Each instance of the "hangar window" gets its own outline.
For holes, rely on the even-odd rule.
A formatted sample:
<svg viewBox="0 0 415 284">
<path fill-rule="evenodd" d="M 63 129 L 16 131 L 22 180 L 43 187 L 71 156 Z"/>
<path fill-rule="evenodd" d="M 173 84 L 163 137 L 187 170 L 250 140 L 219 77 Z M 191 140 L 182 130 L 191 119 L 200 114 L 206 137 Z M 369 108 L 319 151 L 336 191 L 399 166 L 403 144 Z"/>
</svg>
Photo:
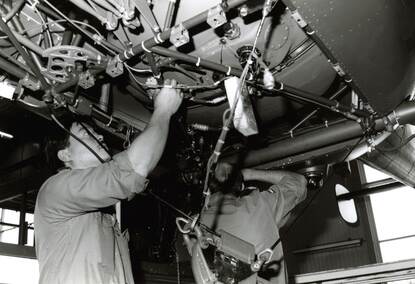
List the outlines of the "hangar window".
<svg viewBox="0 0 415 284">
<path fill-rule="evenodd" d="M 414 214 L 413 209 L 413 200 L 415 200 L 415 189 L 405 186 L 394 186 L 391 184 L 390 188 L 377 193 L 370 194 L 370 200 L 372 208 L 374 221 L 381 254 L 383 262 L 389 262 L 415 258 L 415 251 L 411 248 L 415 248 L 415 227 L 413 223 Z M 390 177 L 381 172 L 374 169 L 364 164 L 365 179 L 368 183 L 377 182 Z"/>
<path fill-rule="evenodd" d="M 18 211 L 3 209 L 0 208 L 0 242 L 14 244 L 19 244 L 19 228 L 20 212 Z M 29 213 L 26 213 L 25 220 L 24 241 L 25 245 L 30 246 L 34 246 L 34 241 L 33 218 L 33 214 Z"/>
<path fill-rule="evenodd" d="M 348 199 L 350 200 L 339 200 L 338 202 L 338 206 L 341 217 L 348 223 L 353 224 L 357 222 L 358 218 L 355 203 L 353 199 Z M 340 184 L 336 184 L 335 187 L 336 195 L 338 196 L 350 193 L 350 192 L 347 188 Z"/>
<path fill-rule="evenodd" d="M 23 220 L 21 220 L 19 211 L 4 209 L 0 209 L 0 265 L 1 269 L 0 278 L 0 283 L 21 283 L 34 284 L 38 282 L 39 273 L 38 270 L 38 263 L 36 259 L 34 259 L 34 248 L 33 214 L 26 213 L 24 221 L 24 230 L 20 230 L 22 234 L 19 245 L 19 223 Z M 28 251 L 33 251 L 33 253 L 28 253 Z"/>
</svg>

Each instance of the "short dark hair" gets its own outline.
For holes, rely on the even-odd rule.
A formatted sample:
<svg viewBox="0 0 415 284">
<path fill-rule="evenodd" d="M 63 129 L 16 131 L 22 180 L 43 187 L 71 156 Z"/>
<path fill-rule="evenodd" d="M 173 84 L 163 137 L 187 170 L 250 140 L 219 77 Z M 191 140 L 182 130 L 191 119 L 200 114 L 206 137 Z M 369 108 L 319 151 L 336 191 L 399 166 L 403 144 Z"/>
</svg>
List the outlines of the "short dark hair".
<svg viewBox="0 0 415 284">
<path fill-rule="evenodd" d="M 59 159 L 57 155 L 59 151 L 64 149 L 68 147 L 70 142 L 70 135 L 69 131 L 73 123 L 79 123 L 91 125 L 92 123 L 91 119 L 87 117 L 79 116 L 76 117 L 71 114 L 69 114 L 58 118 L 59 123 L 68 131 L 63 130 L 62 128 L 57 125 L 56 132 L 49 136 L 45 138 L 44 143 L 43 149 L 46 163 L 51 170 L 55 171 L 65 166 L 65 164 Z"/>
<path fill-rule="evenodd" d="M 239 171 L 234 171 L 230 177 L 225 181 L 221 182 L 215 177 L 213 176 L 210 181 L 209 187 L 212 193 L 217 192 L 221 192 L 225 194 L 232 194 L 237 196 L 241 193 L 243 181 L 243 177 L 241 172 Z"/>
</svg>

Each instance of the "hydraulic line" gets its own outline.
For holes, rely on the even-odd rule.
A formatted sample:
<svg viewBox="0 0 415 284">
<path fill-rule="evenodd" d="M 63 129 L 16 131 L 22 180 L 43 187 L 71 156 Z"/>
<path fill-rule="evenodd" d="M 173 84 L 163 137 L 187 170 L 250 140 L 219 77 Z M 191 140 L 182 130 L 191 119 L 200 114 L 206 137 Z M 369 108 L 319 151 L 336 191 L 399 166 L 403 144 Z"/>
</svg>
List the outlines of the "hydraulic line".
<svg viewBox="0 0 415 284">
<path fill-rule="evenodd" d="M 251 52 L 250 52 L 243 70 L 241 75 L 237 89 L 235 93 L 235 97 L 234 101 L 232 105 L 228 110 L 224 112 L 223 117 L 224 123 L 220 134 L 215 146 L 212 154 L 209 158 L 206 167 L 206 174 L 204 182 L 203 193 L 205 198 L 204 203 L 205 208 L 208 205 L 211 192 L 209 186 L 209 180 L 211 173 L 215 168 L 223 147 L 225 143 L 226 138 L 231 126 L 235 113 L 236 108 L 239 100 L 242 95 L 242 91 L 245 85 L 245 82 L 250 68 L 253 63 L 252 59 L 254 54 L 259 36 L 262 30 L 265 19 L 267 15 L 272 9 L 271 5 L 273 0 L 266 0 L 263 7 L 261 20 L 257 29 Z"/>
<path fill-rule="evenodd" d="M 26 65 L 22 63 L 16 59 L 7 54 L 1 49 L 0 50 L 0 56 L 4 57 L 6 59 L 11 62 L 18 67 L 22 69 L 28 73 L 33 76 L 34 75 L 31 69 Z"/>
<path fill-rule="evenodd" d="M 278 94 L 297 101 L 309 103 L 335 112 L 339 112 L 343 114 L 349 118 L 358 119 L 358 117 L 367 117 L 371 115 L 365 111 L 357 110 L 347 106 L 345 106 L 336 101 L 324 98 L 307 92 L 288 85 L 284 84 L 280 82 L 275 82 L 276 87 L 271 90 L 267 89 L 261 84 L 254 83 L 256 87 L 262 88 L 265 91 L 272 93 Z"/>
<path fill-rule="evenodd" d="M 282 92 L 288 95 L 296 95 L 300 96 L 304 100 L 310 100 L 311 103 L 318 104 L 321 106 L 330 110 L 351 113 L 358 116 L 365 117 L 371 116 L 368 112 L 354 109 L 350 107 L 342 105 L 339 102 L 330 100 L 323 97 L 317 96 L 291 86 L 283 85 L 281 93 Z"/>
<path fill-rule="evenodd" d="M 12 19 L 19 10 L 24 6 L 25 2 L 25 0 L 16 0 L 18 1 L 14 2 L 13 1 L 14 5 L 10 11 L 3 17 L 3 19 L 6 23 Z"/>
<path fill-rule="evenodd" d="M 158 84 L 163 84 L 163 80 L 161 75 L 159 67 L 158 67 L 153 54 L 148 52 L 146 52 L 146 56 L 148 60 L 152 73 L 154 77 L 155 78 L 156 78 Z"/>
<path fill-rule="evenodd" d="M 167 29 L 171 28 L 172 23 L 175 11 L 176 5 L 176 0 L 169 0 L 168 8 L 165 20 L 163 31 L 167 30 Z"/>
<path fill-rule="evenodd" d="M 16 38 L 13 33 L 4 21 L 0 17 L 0 28 L 8 35 L 9 39 L 15 47 L 17 50 L 22 56 L 28 66 L 29 66 L 40 82 L 44 90 L 48 89 L 49 85 L 46 81 L 44 77 L 41 73 L 39 69 L 27 53 L 23 48 Z"/>
<path fill-rule="evenodd" d="M 363 111 L 353 109 L 349 107 L 342 105 L 338 102 L 315 95 L 281 83 L 276 82 L 277 87 L 271 91 L 284 94 L 286 97 L 313 104 L 336 112 L 339 111 L 354 114 L 352 115 L 367 117 L 369 114 Z M 173 50 L 159 46 L 154 46 L 150 50 L 162 56 L 169 57 L 199 66 L 212 70 L 239 77 L 242 75 L 242 70 L 203 59 L 199 57 L 189 55 Z M 251 83 L 258 87 L 263 87 L 262 85 L 255 82 Z"/>
<path fill-rule="evenodd" d="M 293 137 L 289 137 L 271 144 L 265 148 L 248 152 L 243 162 L 243 167 L 252 167 L 287 157 L 327 146 L 332 145 L 348 140 L 360 137 L 366 133 L 360 124 L 354 121 L 344 120 L 329 126 L 318 129 Z M 415 119 L 415 102 L 406 102 L 397 107 L 392 113 L 396 116 L 398 121 L 402 125 L 409 123 L 414 123 Z M 373 121 L 373 130 L 377 132 L 386 130 L 386 126 L 383 118 L 379 118 Z"/>
<path fill-rule="evenodd" d="M 36 54 L 41 55 L 42 55 L 43 51 L 43 49 L 34 43 L 26 37 L 12 31 L 11 31 L 14 36 L 19 43 L 29 49 L 35 52 Z"/>
<path fill-rule="evenodd" d="M 107 20 L 106 18 L 102 16 L 90 7 L 88 4 L 81 0 L 70 0 L 70 2 L 81 9 L 94 17 L 95 17 L 103 24 L 105 24 Z M 49 6 L 53 9 L 51 6 L 51 4 L 46 1 L 43 1 Z"/>
<path fill-rule="evenodd" d="M 41 26 L 46 27 L 46 31 L 48 32 L 43 32 L 45 43 L 45 48 L 50 47 L 52 43 L 52 39 L 49 31 L 45 21 L 40 13 L 35 6 L 34 8 L 41 20 L 43 25 Z M 17 32 L 15 35 L 28 36 L 28 34 L 20 20 L 21 19 L 17 16 L 13 17 L 11 21 L 15 25 Z M 39 70 L 42 70 L 42 64 L 38 54 L 29 49 L 28 52 L 33 61 Z M 39 39 L 36 45 L 36 46 L 40 46 L 41 41 L 41 37 L 39 37 Z M 45 80 L 49 83 L 47 79 Z"/>
<path fill-rule="evenodd" d="M 237 68 L 234 68 L 217 63 L 194 56 L 189 55 L 173 50 L 159 46 L 155 46 L 151 48 L 151 51 L 163 56 L 170 57 L 199 66 L 212 70 L 217 71 L 224 73 L 229 76 L 230 75 L 240 77 L 243 71 Z"/>
<path fill-rule="evenodd" d="M 305 122 L 318 112 L 320 108 L 317 108 L 312 111 L 302 119 L 287 132 L 290 133 L 291 133 Z M 339 90 L 331 96 L 330 97 L 329 99 L 331 100 L 335 99 L 343 93 L 348 87 L 349 86 L 345 85 Z"/>
<path fill-rule="evenodd" d="M 339 66 L 338 60 L 335 57 L 332 52 L 324 43 L 312 28 L 306 22 L 299 26 L 304 30 L 304 31 L 315 43 L 326 57 L 333 67 L 335 66 Z M 341 76 L 346 83 L 354 90 L 359 94 L 362 94 L 360 90 L 353 80 L 352 80 L 351 76 L 342 70 L 340 73 L 336 70 L 338 74 L 342 73 Z M 282 0 L 285 6 L 289 9 L 292 14 L 298 14 L 297 9 L 291 0 Z"/>
<path fill-rule="evenodd" d="M 114 14 L 116 17 L 121 18 L 122 16 L 120 12 L 114 7 L 106 1 L 104 0 L 94 0 L 92 1 L 106 10 Z M 76 2 L 74 0 L 70 0 L 74 3 Z M 94 16 L 98 15 L 96 14 L 98 13 L 94 13 Z M 114 0 L 113 2 L 115 2 Z"/>
<path fill-rule="evenodd" d="M 156 36 L 143 41 L 143 42 L 117 55 L 120 60 L 123 61 L 142 53 L 144 50 L 143 46 L 148 49 L 149 49 L 169 39 L 172 29 L 168 29 L 160 33 Z M 208 10 L 201 13 L 181 23 L 185 29 L 189 29 L 203 23 L 207 20 L 208 14 Z M 228 10 L 237 7 L 249 1 L 247 0 L 229 0 L 229 1 L 222 2 L 227 4 L 221 4 L 224 10 Z"/>
<path fill-rule="evenodd" d="M 70 29 L 66 29 L 63 34 L 62 38 L 61 45 L 70 45 L 72 43 L 73 33 Z"/>
<path fill-rule="evenodd" d="M 81 33 L 85 35 L 96 43 L 97 45 L 102 47 L 112 54 L 122 52 L 122 50 L 116 46 L 107 41 L 103 39 L 99 39 L 95 37 L 89 32 L 84 29 L 81 28 L 77 25 L 69 18 L 56 8 L 50 3 L 46 0 L 41 0 L 44 1 L 50 8 L 47 7 L 41 4 L 37 4 L 37 8 L 52 17 L 59 20 L 63 19 L 67 21 L 67 22 Z"/>
<path fill-rule="evenodd" d="M 6 60 L 1 57 L 0 58 L 0 68 L 18 78 L 21 79 L 26 78 L 24 77 L 28 76 L 28 79 L 34 82 L 38 81 L 35 77 L 25 70 L 22 69 Z"/>
</svg>

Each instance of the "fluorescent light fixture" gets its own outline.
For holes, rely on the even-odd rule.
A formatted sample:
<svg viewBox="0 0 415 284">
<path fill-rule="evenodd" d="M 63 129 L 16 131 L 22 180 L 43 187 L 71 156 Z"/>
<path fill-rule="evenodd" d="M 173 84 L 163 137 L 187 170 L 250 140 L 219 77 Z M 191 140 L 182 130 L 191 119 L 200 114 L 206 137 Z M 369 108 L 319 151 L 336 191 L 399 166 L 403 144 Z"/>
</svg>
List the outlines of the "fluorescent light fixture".
<svg viewBox="0 0 415 284">
<path fill-rule="evenodd" d="M 0 138 L 11 139 L 15 138 L 14 137 L 14 136 L 8 133 L 1 131 L 0 132 Z"/>
<path fill-rule="evenodd" d="M 11 100 L 13 99 L 14 92 L 16 88 L 8 83 L 9 82 L 4 81 L 2 82 L 0 82 L 0 97 L 2 97 Z"/>
</svg>

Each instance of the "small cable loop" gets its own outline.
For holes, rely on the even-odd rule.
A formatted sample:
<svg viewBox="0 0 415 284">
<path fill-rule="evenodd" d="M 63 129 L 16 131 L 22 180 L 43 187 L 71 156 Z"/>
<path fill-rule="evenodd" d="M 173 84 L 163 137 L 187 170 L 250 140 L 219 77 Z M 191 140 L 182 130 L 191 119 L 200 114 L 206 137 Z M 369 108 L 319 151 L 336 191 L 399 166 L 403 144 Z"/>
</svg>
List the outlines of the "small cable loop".
<svg viewBox="0 0 415 284">
<path fill-rule="evenodd" d="M 199 57 L 198 56 L 196 64 L 195 64 L 198 68 L 200 66 L 201 58 Z"/>
<path fill-rule="evenodd" d="M 181 224 L 181 222 L 184 223 L 184 226 L 188 224 L 189 222 L 189 220 L 184 219 L 186 218 L 181 217 L 177 217 L 176 220 L 176 224 L 179 231 L 184 234 L 189 234 L 191 231 L 191 229 L 184 229 Z"/>
<path fill-rule="evenodd" d="M 228 66 L 228 70 L 227 70 L 226 74 L 228 77 L 231 73 L 231 68 L 232 70 L 231 66 Z"/>
<path fill-rule="evenodd" d="M 110 121 L 104 126 L 109 127 L 110 126 L 113 120 L 113 116 L 111 114 L 110 119 Z"/>
<path fill-rule="evenodd" d="M 164 41 L 161 37 L 161 33 L 159 33 L 156 35 L 156 39 L 160 42 L 158 43 L 163 43 Z"/>
<path fill-rule="evenodd" d="M 130 59 L 132 57 L 128 55 L 128 51 L 126 50 L 124 50 L 123 55 L 124 53 L 124 57 L 127 59 Z"/>
<path fill-rule="evenodd" d="M 218 143 L 223 144 L 225 143 L 225 141 L 221 139 L 218 139 Z"/>
<path fill-rule="evenodd" d="M 148 53 L 152 53 L 152 51 L 145 47 L 144 42 L 143 40 L 141 43 L 141 45 L 142 49 L 146 52 Z"/>
</svg>

